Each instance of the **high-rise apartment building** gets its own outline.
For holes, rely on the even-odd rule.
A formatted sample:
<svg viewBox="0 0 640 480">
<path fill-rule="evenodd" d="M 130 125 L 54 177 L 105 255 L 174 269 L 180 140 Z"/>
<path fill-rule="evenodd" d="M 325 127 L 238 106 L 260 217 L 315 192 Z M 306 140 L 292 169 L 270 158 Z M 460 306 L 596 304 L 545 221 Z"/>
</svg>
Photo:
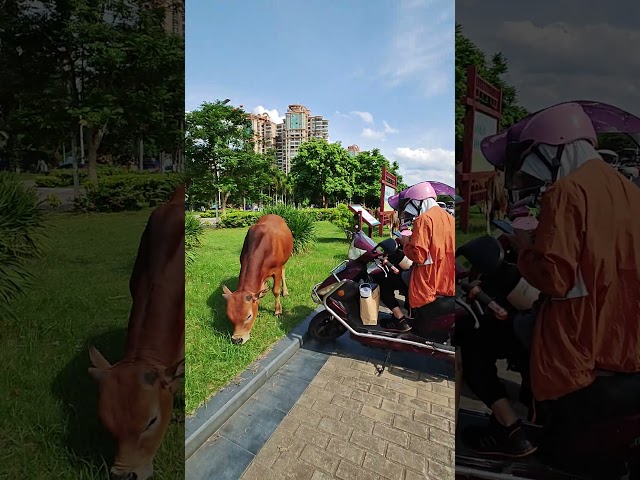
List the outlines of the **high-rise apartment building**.
<svg viewBox="0 0 640 480">
<path fill-rule="evenodd" d="M 166 32 L 178 35 L 184 38 L 185 34 L 185 0 L 151 0 L 149 4 L 153 7 L 163 7 L 165 10 L 165 17 L 163 22 L 163 26 Z"/>
<path fill-rule="evenodd" d="M 277 134 L 276 124 L 272 121 L 267 113 L 260 114 L 250 114 L 251 128 L 253 133 L 254 149 L 257 153 L 266 153 L 270 149 L 276 148 L 276 132 Z"/>
<path fill-rule="evenodd" d="M 354 144 L 347 147 L 347 150 L 350 156 L 354 157 L 358 155 L 360 152 L 360 150 L 358 146 Z"/>
<path fill-rule="evenodd" d="M 329 141 L 329 130 L 328 121 L 321 116 L 312 116 L 310 110 L 303 105 L 293 104 L 288 106 L 284 122 L 280 124 L 273 123 L 266 113 L 260 115 L 250 114 L 255 145 L 254 150 L 259 153 L 264 153 L 270 148 L 276 147 L 276 160 L 278 167 L 286 173 L 290 172 L 292 159 L 297 155 L 301 144 L 313 138 L 320 138 Z"/>
</svg>

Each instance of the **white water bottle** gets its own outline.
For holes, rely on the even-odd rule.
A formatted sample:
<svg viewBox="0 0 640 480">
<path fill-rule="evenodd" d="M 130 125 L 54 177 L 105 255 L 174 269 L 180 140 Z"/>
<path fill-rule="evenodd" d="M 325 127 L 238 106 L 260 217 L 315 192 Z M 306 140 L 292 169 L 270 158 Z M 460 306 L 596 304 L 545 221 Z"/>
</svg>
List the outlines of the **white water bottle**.
<svg viewBox="0 0 640 480">
<path fill-rule="evenodd" d="M 370 297 L 372 292 L 371 287 L 371 285 L 367 283 L 362 283 L 359 288 L 361 298 L 368 298 Z"/>
</svg>

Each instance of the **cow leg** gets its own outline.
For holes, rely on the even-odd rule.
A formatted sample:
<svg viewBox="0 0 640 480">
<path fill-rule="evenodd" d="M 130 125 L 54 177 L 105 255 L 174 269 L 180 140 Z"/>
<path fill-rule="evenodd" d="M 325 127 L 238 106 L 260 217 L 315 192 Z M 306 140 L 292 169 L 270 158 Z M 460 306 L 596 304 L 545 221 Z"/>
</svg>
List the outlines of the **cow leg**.
<svg viewBox="0 0 640 480">
<path fill-rule="evenodd" d="M 289 294 L 288 289 L 286 283 L 285 271 L 285 267 L 283 265 L 282 270 L 282 295 L 283 297 L 287 297 Z"/>
<path fill-rule="evenodd" d="M 274 280 L 272 291 L 274 295 L 275 299 L 275 315 L 282 315 L 282 307 L 280 301 L 280 293 L 282 278 L 282 270 L 279 268 L 273 276 Z"/>
</svg>

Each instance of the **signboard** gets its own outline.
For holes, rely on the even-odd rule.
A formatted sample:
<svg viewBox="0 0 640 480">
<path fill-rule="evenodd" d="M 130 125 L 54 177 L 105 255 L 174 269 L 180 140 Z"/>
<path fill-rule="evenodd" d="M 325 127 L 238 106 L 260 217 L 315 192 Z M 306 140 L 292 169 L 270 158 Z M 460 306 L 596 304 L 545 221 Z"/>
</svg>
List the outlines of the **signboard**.
<svg viewBox="0 0 640 480">
<path fill-rule="evenodd" d="M 485 137 L 496 134 L 498 132 L 499 120 L 480 111 L 476 110 L 474 114 L 473 143 L 472 158 L 472 172 L 493 172 L 496 168 L 486 160 L 481 151 L 481 142 Z"/>
<path fill-rule="evenodd" d="M 393 196 L 395 193 L 395 189 L 390 186 L 386 185 L 384 185 L 384 211 L 389 211 L 393 210 L 391 206 L 389 205 L 388 201 L 389 197 Z"/>
<path fill-rule="evenodd" d="M 349 208 L 357 214 L 361 212 L 362 218 L 369 226 L 374 227 L 380 225 L 380 222 L 371 215 L 362 205 L 358 204 L 350 205 L 349 204 Z"/>
</svg>

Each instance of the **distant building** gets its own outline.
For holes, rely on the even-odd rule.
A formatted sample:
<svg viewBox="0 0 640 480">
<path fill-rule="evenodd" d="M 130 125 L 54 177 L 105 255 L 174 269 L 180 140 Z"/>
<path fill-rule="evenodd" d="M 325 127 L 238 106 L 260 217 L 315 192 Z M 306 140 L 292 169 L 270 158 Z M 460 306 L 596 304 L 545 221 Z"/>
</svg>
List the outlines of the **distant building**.
<svg viewBox="0 0 640 480">
<path fill-rule="evenodd" d="M 329 122 L 321 116 L 313 116 L 308 108 L 303 105 L 293 104 L 288 106 L 284 122 L 276 125 L 265 112 L 259 115 L 250 114 L 254 139 L 254 150 L 259 153 L 264 153 L 271 148 L 276 148 L 276 163 L 281 170 L 288 174 L 291 168 L 291 161 L 298 153 L 301 145 L 312 138 L 319 138 L 329 141 Z"/>
<path fill-rule="evenodd" d="M 272 121 L 267 113 L 262 114 L 250 114 L 251 128 L 253 133 L 254 147 L 255 152 L 264 154 L 270 149 L 276 148 L 276 138 L 277 128 L 276 124 Z"/>
<path fill-rule="evenodd" d="M 360 152 L 360 150 L 358 146 L 354 144 L 347 147 L 347 150 L 350 156 L 354 157 L 358 155 Z"/>
</svg>

